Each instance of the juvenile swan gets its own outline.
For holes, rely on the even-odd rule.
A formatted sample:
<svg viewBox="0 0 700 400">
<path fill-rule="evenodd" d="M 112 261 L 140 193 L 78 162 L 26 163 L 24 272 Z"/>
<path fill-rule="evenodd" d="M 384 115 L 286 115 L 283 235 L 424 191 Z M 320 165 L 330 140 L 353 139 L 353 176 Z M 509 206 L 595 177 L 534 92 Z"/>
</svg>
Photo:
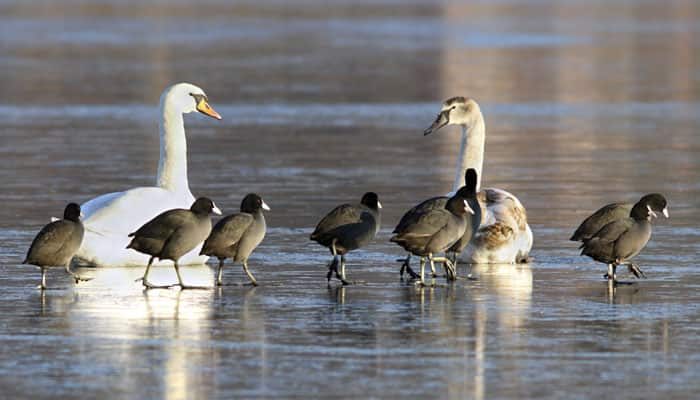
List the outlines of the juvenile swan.
<svg viewBox="0 0 700 400">
<path fill-rule="evenodd" d="M 472 240 L 462 253 L 461 260 L 470 263 L 512 263 L 527 262 L 533 241 L 532 232 L 528 224 L 525 208 L 515 196 L 505 190 L 493 188 L 487 188 L 478 193 L 479 202 L 482 208 L 482 219 L 480 227 Z M 436 119 L 429 128 L 424 131 L 424 135 L 428 135 L 447 125 L 460 125 L 462 129 L 462 137 L 453 188 L 453 193 L 465 184 L 463 172 L 469 168 L 475 169 L 477 174 L 477 190 L 479 189 L 482 176 L 485 135 L 485 123 L 478 103 L 472 99 L 461 97 L 453 97 L 444 102 Z"/>
<path fill-rule="evenodd" d="M 189 189 L 187 171 L 187 149 L 183 119 L 183 115 L 196 111 L 216 119 L 221 119 L 220 115 L 209 106 L 206 95 L 201 88 L 187 83 L 178 83 L 165 90 L 160 99 L 160 158 L 156 180 L 156 186 L 135 188 L 125 191 L 102 195 L 83 204 L 85 235 L 83 242 L 76 256 L 80 263 L 98 266 L 135 266 L 144 265 L 148 260 L 147 256 L 126 250 L 128 239 L 127 235 L 149 220 L 165 210 L 188 207 L 195 200 Z M 206 257 L 200 256 L 198 248 L 180 258 L 182 264 L 205 263 Z"/>
</svg>

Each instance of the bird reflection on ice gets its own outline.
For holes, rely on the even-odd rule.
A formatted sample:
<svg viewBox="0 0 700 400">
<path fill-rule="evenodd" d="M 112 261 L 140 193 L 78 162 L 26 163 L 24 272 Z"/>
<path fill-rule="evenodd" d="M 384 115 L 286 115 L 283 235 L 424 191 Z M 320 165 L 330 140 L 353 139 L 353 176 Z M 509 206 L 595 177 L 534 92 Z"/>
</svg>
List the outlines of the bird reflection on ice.
<svg viewBox="0 0 700 400">
<path fill-rule="evenodd" d="M 153 390 L 163 390 L 162 397 L 173 399 L 197 397 L 207 397 L 208 386 L 200 381 L 207 378 L 188 368 L 188 361 L 206 359 L 208 355 L 195 351 L 187 344 L 191 341 L 205 342 L 210 339 L 210 322 L 216 290 L 181 290 L 177 288 L 144 290 L 139 282 L 133 282 L 144 273 L 141 268 L 98 268 L 90 271 L 94 279 L 75 288 L 73 292 L 80 299 L 72 304 L 67 313 L 68 330 L 73 334 L 87 325 L 92 328 L 83 335 L 97 337 L 101 343 L 113 343 L 111 347 L 117 349 L 117 355 L 112 355 L 112 362 L 131 366 L 149 364 L 163 369 L 162 381 L 157 383 Z M 180 270 L 186 282 L 198 285 L 213 286 L 213 272 L 207 265 L 185 267 Z M 159 267 L 151 271 L 154 281 L 166 283 L 176 282 L 173 268 Z M 125 387 L 138 387 L 144 383 L 139 373 L 127 373 L 118 378 Z"/>
</svg>

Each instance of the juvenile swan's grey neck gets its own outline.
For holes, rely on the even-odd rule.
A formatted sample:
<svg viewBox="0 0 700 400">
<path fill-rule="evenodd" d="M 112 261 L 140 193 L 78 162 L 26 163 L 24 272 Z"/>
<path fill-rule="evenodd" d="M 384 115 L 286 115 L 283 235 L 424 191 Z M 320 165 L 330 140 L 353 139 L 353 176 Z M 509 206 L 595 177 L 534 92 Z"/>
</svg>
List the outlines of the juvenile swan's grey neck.
<svg viewBox="0 0 700 400">
<path fill-rule="evenodd" d="M 189 191 L 187 172 L 187 147 L 182 112 L 173 104 L 168 101 L 167 94 L 164 94 L 161 99 L 160 108 L 162 118 L 159 125 L 160 135 L 160 157 L 157 176 L 157 186 L 174 192 Z"/>
<path fill-rule="evenodd" d="M 456 193 L 461 187 L 465 185 L 465 171 L 469 168 L 475 169 L 477 173 L 477 181 L 476 190 L 479 192 L 482 175 L 484 146 L 485 140 L 485 123 L 482 116 L 480 115 L 478 119 L 469 130 L 466 125 L 462 125 L 462 135 L 454 182 L 453 187 L 453 192 Z"/>
</svg>

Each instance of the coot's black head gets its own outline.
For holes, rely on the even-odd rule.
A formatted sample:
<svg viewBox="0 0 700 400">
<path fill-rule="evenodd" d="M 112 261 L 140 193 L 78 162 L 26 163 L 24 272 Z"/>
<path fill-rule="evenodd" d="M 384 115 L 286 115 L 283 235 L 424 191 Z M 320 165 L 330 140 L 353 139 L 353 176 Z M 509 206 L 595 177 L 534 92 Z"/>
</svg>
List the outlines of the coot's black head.
<svg viewBox="0 0 700 400">
<path fill-rule="evenodd" d="M 261 209 L 266 210 L 270 210 L 269 206 L 267 205 L 259 195 L 253 193 L 247 194 L 244 198 L 241 203 L 240 210 L 242 212 L 250 213 L 254 213 Z"/>
<path fill-rule="evenodd" d="M 196 214 L 208 215 L 212 213 L 219 215 L 221 215 L 221 210 L 217 207 L 213 201 L 206 197 L 197 198 L 190 208 L 190 210 Z"/>
<path fill-rule="evenodd" d="M 667 205 L 667 201 L 663 195 L 657 193 L 653 193 L 644 196 L 635 204 L 631 212 L 631 216 L 636 219 L 650 219 L 653 217 L 658 217 L 658 213 L 663 214 L 667 219 L 669 216 Z"/>
<path fill-rule="evenodd" d="M 76 222 L 80 220 L 81 215 L 81 209 L 79 205 L 75 203 L 70 203 L 65 207 L 64 212 L 64 219 L 74 221 Z"/>
<path fill-rule="evenodd" d="M 368 192 L 363 195 L 363 196 L 361 200 L 361 204 L 365 205 L 371 209 L 376 210 L 381 209 L 382 207 L 377 194 L 373 192 Z"/>
<path fill-rule="evenodd" d="M 476 193 L 476 188 L 478 179 L 477 178 L 477 173 L 475 169 L 471 168 L 470 168 L 465 171 L 465 187 L 471 191 L 472 193 Z"/>
<path fill-rule="evenodd" d="M 450 198 L 445 206 L 446 209 L 451 212 L 458 215 L 462 215 L 467 213 L 472 215 L 475 213 L 466 200 L 467 198 L 475 196 L 473 192 L 471 192 L 466 186 L 459 189 L 457 193 L 454 196 Z"/>
<path fill-rule="evenodd" d="M 668 219 L 667 201 L 664 196 L 658 193 L 651 193 L 653 194 L 648 194 L 642 197 L 639 201 L 644 201 L 649 207 L 652 211 L 663 214 Z"/>
</svg>

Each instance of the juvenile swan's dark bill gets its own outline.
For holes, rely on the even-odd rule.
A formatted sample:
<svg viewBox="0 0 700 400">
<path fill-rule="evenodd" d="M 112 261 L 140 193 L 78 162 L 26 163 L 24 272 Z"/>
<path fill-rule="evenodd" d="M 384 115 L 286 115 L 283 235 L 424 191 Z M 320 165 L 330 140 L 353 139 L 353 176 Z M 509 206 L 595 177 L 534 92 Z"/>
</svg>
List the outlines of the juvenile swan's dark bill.
<svg viewBox="0 0 700 400">
<path fill-rule="evenodd" d="M 266 233 L 266 223 L 262 210 L 271 210 L 258 194 L 249 194 L 244 197 L 240 206 L 240 213 L 233 214 L 222 219 L 215 225 L 203 246 L 200 254 L 219 258 L 219 264 L 216 285 L 221 287 L 224 262 L 226 258 L 232 258 L 233 262 L 241 262 L 252 286 L 257 286 L 257 281 L 248 268 L 248 257 L 263 240 Z"/>
<path fill-rule="evenodd" d="M 70 270 L 70 262 L 80 247 L 84 234 L 84 227 L 80 220 L 81 214 L 80 206 L 75 203 L 70 203 L 65 207 L 63 219 L 55 221 L 43 227 L 33 240 L 23 264 L 32 264 L 40 267 L 42 275 L 41 282 L 38 288 L 42 290 L 46 290 L 46 268 L 56 266 L 64 266 L 66 272 L 74 278 L 76 283 L 90 279 L 81 277 Z"/>
<path fill-rule="evenodd" d="M 581 254 L 608 265 L 608 272 L 604 275 L 608 280 L 616 281 L 616 268 L 620 265 L 626 265 L 631 273 L 640 278 L 646 276 L 639 266 L 631 262 L 632 258 L 636 256 L 645 246 L 650 238 L 652 229 L 650 221 L 661 213 L 668 219 L 668 212 L 666 199 L 658 194 L 643 196 L 631 209 L 629 216 L 617 219 L 608 223 L 588 238 L 583 241 Z"/>
<path fill-rule="evenodd" d="M 221 212 L 211 200 L 205 197 L 199 197 L 192 205 L 189 210 L 185 209 L 173 209 L 162 213 L 145 224 L 136 231 L 127 235 L 133 238 L 127 247 L 151 256 L 149 260 L 143 277 L 139 279 L 146 288 L 168 288 L 174 286 L 179 286 L 183 289 L 203 289 L 207 287 L 188 286 L 184 284 L 179 270 L 178 260 L 205 240 L 211 231 L 211 222 L 210 215 L 214 213 L 220 216 Z M 148 281 L 148 276 L 151 265 L 155 259 L 168 260 L 173 261 L 178 281 L 178 285 L 164 285 L 160 286 L 154 285 Z"/>
<path fill-rule="evenodd" d="M 345 272 L 345 254 L 353 250 L 363 247 L 373 240 L 380 227 L 380 214 L 381 204 L 376 193 L 368 192 L 363 195 L 360 204 L 355 205 L 345 204 L 338 206 L 329 213 L 320 221 L 311 235 L 310 239 L 330 249 L 333 259 L 328 265 L 327 279 L 329 283 L 333 273 L 345 285 L 349 285 Z M 340 274 L 338 270 L 338 256 L 340 256 Z"/>
</svg>

